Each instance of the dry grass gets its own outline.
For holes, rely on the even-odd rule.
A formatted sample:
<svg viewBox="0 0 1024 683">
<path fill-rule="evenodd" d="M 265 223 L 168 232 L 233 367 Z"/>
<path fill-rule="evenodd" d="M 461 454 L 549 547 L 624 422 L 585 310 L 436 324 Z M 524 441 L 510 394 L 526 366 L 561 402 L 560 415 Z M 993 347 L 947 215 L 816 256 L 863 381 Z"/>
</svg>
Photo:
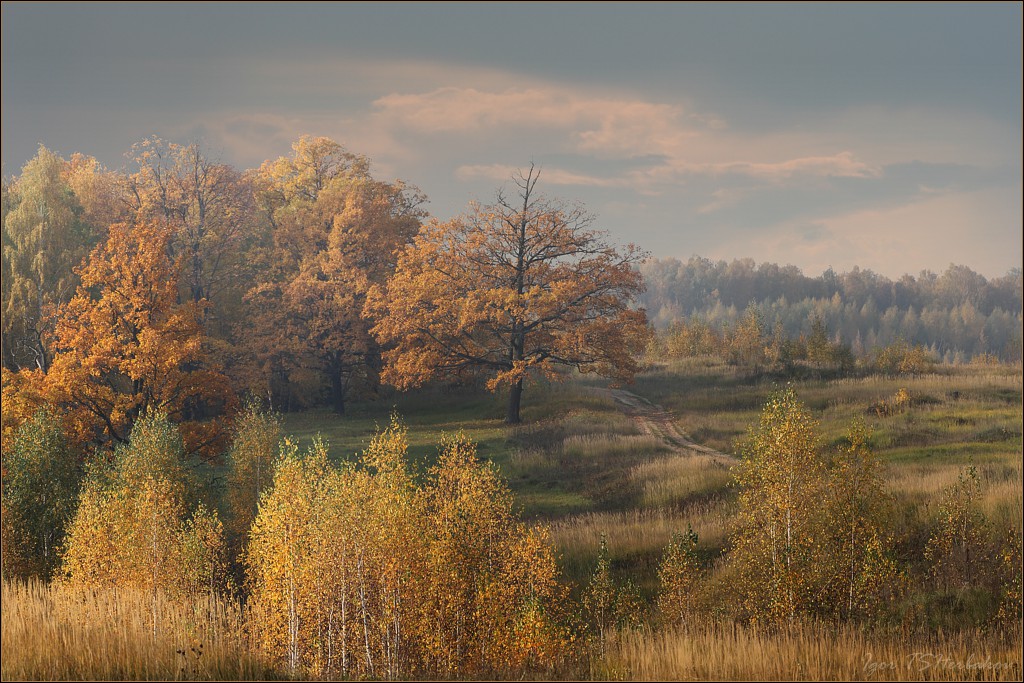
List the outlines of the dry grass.
<svg viewBox="0 0 1024 683">
<path fill-rule="evenodd" d="M 564 439 L 561 448 L 564 458 L 597 459 L 652 454 L 668 450 L 664 440 L 657 436 L 651 435 L 634 435 L 624 436 L 616 434 L 575 434 Z"/>
<path fill-rule="evenodd" d="M 949 635 L 937 634 L 926 637 L 904 634 L 887 635 L 867 633 L 852 627 L 805 625 L 777 633 L 759 633 L 756 629 L 725 624 L 709 624 L 678 631 L 640 631 L 615 635 L 606 643 L 605 672 L 594 672 L 597 677 L 638 680 L 1019 680 L 1021 676 L 1021 633 L 1019 627 L 1012 633 L 1003 635 L 969 631 Z"/>
<path fill-rule="evenodd" d="M 733 584 L 720 561 L 736 511 L 727 464 L 707 456 L 666 452 L 664 440 L 646 435 L 603 394 L 573 382 L 542 393 L 529 423 L 509 430 L 495 428 L 491 456 L 499 460 L 504 474 L 514 480 L 518 496 L 546 514 L 568 578 L 584 586 L 594 568 L 602 535 L 607 539 L 614 570 L 652 594 L 658 561 L 673 533 L 693 527 L 711 587 L 709 595 L 726 603 Z M 1021 525 L 1022 496 L 1020 368 L 959 368 L 954 372 L 899 378 L 869 377 L 800 383 L 800 396 L 821 419 L 822 439 L 827 448 L 840 443 L 852 418 L 863 417 L 876 428 L 875 450 L 886 464 L 886 485 L 898 503 L 893 527 L 921 535 L 931 527 L 944 490 L 954 484 L 965 462 L 975 461 L 983 484 L 982 511 L 999 526 Z M 726 679 L 781 680 L 1013 680 L 1021 677 L 1021 633 L 979 632 L 957 626 L 956 632 L 870 633 L 853 627 L 805 625 L 776 634 L 713 620 L 709 611 L 707 622 L 681 631 L 639 631 L 615 635 L 605 643 L 605 658 L 595 660 L 590 677 L 644 680 Z M 161 599 L 157 603 L 156 636 L 150 594 L 81 592 L 4 582 L 2 679 L 255 679 L 282 675 L 262 667 L 245 642 L 242 616 L 233 604 L 203 600 L 186 606 Z M 755 420 L 774 383 L 744 378 L 735 369 L 701 360 L 659 368 L 638 381 L 636 392 L 675 411 L 681 424 L 697 441 L 727 451 Z M 871 404 L 903 388 L 917 399 L 904 413 L 883 418 L 866 414 Z"/>
<path fill-rule="evenodd" d="M 1021 461 L 1007 458 L 1004 462 L 980 464 L 977 468 L 982 487 L 981 511 L 998 526 L 1021 528 L 1021 511 L 1024 507 L 1024 481 Z M 936 509 L 941 504 L 944 492 L 956 483 L 961 471 L 961 467 L 939 462 L 935 463 L 907 463 L 889 467 L 886 485 L 891 494 L 914 505 Z"/>
<path fill-rule="evenodd" d="M 586 513 L 565 518 L 551 524 L 552 538 L 562 555 L 564 568 L 570 577 L 588 577 L 597 558 L 602 535 L 606 540 L 612 559 L 646 555 L 660 557 L 675 532 L 686 532 L 688 525 L 699 535 L 699 545 L 705 548 L 719 548 L 725 543 L 735 504 L 719 496 L 706 500 L 698 501 L 679 509 L 634 509 L 623 511 Z"/>
<path fill-rule="evenodd" d="M 676 454 L 636 465 L 630 472 L 630 479 L 641 488 L 640 506 L 647 508 L 662 508 L 677 507 L 689 500 L 704 497 L 724 490 L 732 480 L 732 474 L 727 464 L 720 458 L 697 454 Z"/>
<path fill-rule="evenodd" d="M 15 583 L 4 580 L 2 588 L 2 680 L 173 680 L 190 679 L 213 680 L 250 680 L 274 677 L 245 647 L 241 615 L 236 606 L 217 599 L 200 599 L 185 604 L 137 591 L 74 590 L 40 583 Z"/>
</svg>

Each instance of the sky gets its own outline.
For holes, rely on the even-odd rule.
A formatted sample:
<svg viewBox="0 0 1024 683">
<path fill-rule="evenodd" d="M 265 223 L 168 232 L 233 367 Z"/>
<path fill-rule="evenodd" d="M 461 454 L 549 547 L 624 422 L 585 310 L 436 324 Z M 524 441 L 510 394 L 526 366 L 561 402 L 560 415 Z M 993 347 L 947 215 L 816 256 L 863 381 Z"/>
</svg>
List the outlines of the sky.
<svg viewBox="0 0 1024 683">
<path fill-rule="evenodd" d="M 328 136 L 371 160 L 375 177 L 409 182 L 427 194 L 430 214 L 445 221 L 473 201 L 490 202 L 516 171 L 535 163 L 542 173 L 538 188 L 551 197 L 584 204 L 615 243 L 634 242 L 656 257 L 750 258 L 800 267 L 808 276 L 860 266 L 892 278 L 962 264 L 993 278 L 1022 265 L 1022 3 L 137 3 L 2 3 L 2 160 L 4 177 L 15 176 L 41 143 L 66 157 L 78 151 L 120 170 L 130 145 L 154 134 L 179 144 L 199 140 L 213 157 L 246 169 L 288 153 L 300 135 Z"/>
</svg>

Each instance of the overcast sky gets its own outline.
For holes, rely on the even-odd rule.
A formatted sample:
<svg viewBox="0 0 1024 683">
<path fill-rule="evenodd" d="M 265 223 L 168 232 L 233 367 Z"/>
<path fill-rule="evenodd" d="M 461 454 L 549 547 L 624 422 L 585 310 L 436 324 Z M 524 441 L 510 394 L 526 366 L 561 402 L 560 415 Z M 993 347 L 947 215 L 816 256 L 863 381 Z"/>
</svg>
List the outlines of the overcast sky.
<svg viewBox="0 0 1024 683">
<path fill-rule="evenodd" d="M 488 201 L 515 169 L 537 163 L 547 195 L 582 201 L 616 241 L 637 243 L 659 257 L 751 258 L 799 266 L 809 275 L 861 266 L 891 277 L 963 263 L 992 278 L 1022 263 L 1022 3 L 807 4 L 669 3 L 230 3 L 132 4 L 2 3 L 2 156 L 4 176 L 16 175 L 41 143 L 65 156 L 80 151 L 117 170 L 132 143 L 154 134 L 179 143 L 200 139 L 221 159 L 246 169 L 287 152 L 301 134 L 326 135 L 371 158 L 376 177 L 409 181 L 427 194 L 432 215 L 450 219 L 472 199 Z"/>
</svg>

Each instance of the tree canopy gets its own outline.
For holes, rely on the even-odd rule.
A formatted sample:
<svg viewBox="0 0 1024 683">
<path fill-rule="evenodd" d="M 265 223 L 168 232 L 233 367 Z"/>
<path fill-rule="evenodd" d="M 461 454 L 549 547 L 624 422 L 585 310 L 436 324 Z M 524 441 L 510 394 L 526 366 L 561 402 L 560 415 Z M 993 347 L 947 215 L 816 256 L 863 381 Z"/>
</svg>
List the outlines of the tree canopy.
<svg viewBox="0 0 1024 683">
<path fill-rule="evenodd" d="M 519 423 L 523 381 L 535 372 L 552 378 L 560 365 L 626 380 L 637 371 L 636 353 L 644 347 L 647 331 L 645 312 L 630 307 L 644 287 L 637 267 L 646 255 L 633 244 L 619 249 L 609 243 L 604 233 L 592 229 L 594 218 L 581 206 L 545 197 L 535 190 L 540 174 L 534 167 L 515 178 L 516 197 L 499 192 L 494 204 L 471 205 L 467 213 L 448 222 L 431 221 L 400 254 L 395 271 L 385 286 L 375 286 L 368 295 L 366 314 L 377 321 L 372 331 L 385 347 L 383 378 L 402 389 L 439 377 L 484 375 L 491 390 L 507 385 L 511 390 L 505 421 Z"/>
</svg>

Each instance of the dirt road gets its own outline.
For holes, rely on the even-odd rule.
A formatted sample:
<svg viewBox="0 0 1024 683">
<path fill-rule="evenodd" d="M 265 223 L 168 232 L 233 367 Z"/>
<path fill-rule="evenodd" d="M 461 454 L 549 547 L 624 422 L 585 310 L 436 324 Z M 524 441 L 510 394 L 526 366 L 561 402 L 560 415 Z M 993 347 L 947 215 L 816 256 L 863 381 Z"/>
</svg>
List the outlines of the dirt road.
<svg viewBox="0 0 1024 683">
<path fill-rule="evenodd" d="M 638 425 L 642 433 L 659 437 L 674 451 L 695 454 L 702 454 L 734 462 L 735 458 L 711 448 L 695 443 L 679 430 L 671 413 L 644 398 L 624 389 L 603 388 L 597 390 L 610 397 L 621 411 L 632 418 Z"/>
</svg>

